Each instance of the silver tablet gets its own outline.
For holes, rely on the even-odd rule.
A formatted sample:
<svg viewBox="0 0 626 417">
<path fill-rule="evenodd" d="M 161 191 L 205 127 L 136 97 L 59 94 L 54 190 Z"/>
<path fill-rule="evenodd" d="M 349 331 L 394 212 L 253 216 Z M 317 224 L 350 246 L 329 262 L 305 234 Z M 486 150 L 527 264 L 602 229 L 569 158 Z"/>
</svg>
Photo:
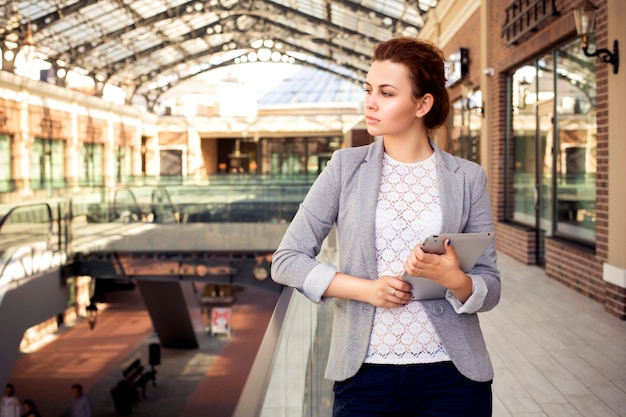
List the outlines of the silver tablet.
<svg viewBox="0 0 626 417">
<path fill-rule="evenodd" d="M 444 245 L 447 239 L 449 238 L 458 256 L 460 268 L 466 273 L 470 272 L 487 247 L 494 240 L 494 233 L 490 232 L 484 232 L 482 233 L 467 233 L 431 235 L 425 239 L 422 245 L 424 252 L 440 254 L 445 252 Z M 446 288 L 428 279 L 421 277 L 416 277 L 409 275 L 405 272 L 402 277 L 413 285 L 413 299 L 422 300 L 445 298 Z"/>
</svg>

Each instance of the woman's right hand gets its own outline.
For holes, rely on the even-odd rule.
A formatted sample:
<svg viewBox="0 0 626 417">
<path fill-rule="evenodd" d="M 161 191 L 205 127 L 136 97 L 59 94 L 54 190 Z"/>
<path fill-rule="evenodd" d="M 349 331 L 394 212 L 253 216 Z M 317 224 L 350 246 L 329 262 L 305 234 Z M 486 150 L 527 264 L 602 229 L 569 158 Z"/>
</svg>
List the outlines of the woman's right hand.
<svg viewBox="0 0 626 417">
<path fill-rule="evenodd" d="M 412 288 L 411 284 L 405 281 L 399 276 L 382 276 L 377 279 L 373 280 L 357 277 L 339 272 L 335 276 L 324 294 L 325 297 L 329 297 L 349 299 L 359 301 L 366 302 L 377 307 L 388 308 L 398 308 L 408 303 L 412 298 Z"/>
<path fill-rule="evenodd" d="M 401 278 L 401 276 L 382 276 L 377 279 L 371 281 L 372 290 L 368 301 L 367 302 L 377 307 L 388 308 L 396 308 L 401 307 L 411 301 L 412 297 L 412 288 L 411 284 Z"/>
</svg>

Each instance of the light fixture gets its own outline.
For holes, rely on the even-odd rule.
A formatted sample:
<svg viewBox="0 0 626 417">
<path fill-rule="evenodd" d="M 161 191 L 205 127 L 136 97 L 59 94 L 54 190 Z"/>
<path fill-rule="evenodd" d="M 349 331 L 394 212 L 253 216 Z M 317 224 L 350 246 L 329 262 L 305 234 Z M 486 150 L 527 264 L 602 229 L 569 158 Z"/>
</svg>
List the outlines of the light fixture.
<svg viewBox="0 0 626 417">
<path fill-rule="evenodd" d="M 578 8 L 574 9 L 574 15 L 577 33 L 582 37 L 581 44 L 582 49 L 585 55 L 589 57 L 599 56 L 603 62 L 613 64 L 613 73 L 617 75 L 619 67 L 619 54 L 618 41 L 616 38 L 613 43 L 613 52 L 607 49 L 597 49 L 591 53 L 588 50 L 589 35 L 595 34 L 596 13 L 597 7 L 587 0 L 584 5 Z"/>
<path fill-rule="evenodd" d="M 264 48 L 260 48 L 257 53 L 257 56 L 260 61 L 265 62 L 269 61 L 270 60 L 272 55 L 272 51 L 270 49 Z"/>
<path fill-rule="evenodd" d="M 484 119 L 484 103 L 482 100 L 482 94 L 480 90 L 474 91 L 471 87 L 471 83 L 461 83 L 462 104 L 463 108 L 469 112 L 476 110 Z M 483 102 L 480 106 L 475 104 L 476 102 Z"/>
<path fill-rule="evenodd" d="M 91 301 L 90 299 L 90 303 L 86 308 L 86 317 L 91 330 L 93 330 L 95 326 L 97 319 L 98 313 L 98 309 L 94 302 L 92 297 Z"/>
<path fill-rule="evenodd" d="M 123 91 L 125 100 L 125 104 L 131 104 L 134 93 L 134 84 L 130 75 L 128 72 L 125 76 L 121 86 L 122 91 Z"/>
<path fill-rule="evenodd" d="M 26 36 L 22 45 L 21 49 L 24 55 L 24 60 L 31 68 L 34 63 L 35 59 L 36 47 L 30 21 L 30 17 L 27 26 Z"/>
<path fill-rule="evenodd" d="M 29 3 L 27 25 L 25 38 L 20 47 L 20 49 L 23 54 L 24 60 L 28 67 L 29 71 L 32 69 L 35 61 L 36 45 L 34 39 L 31 22 L 31 12 L 32 0 Z"/>
</svg>

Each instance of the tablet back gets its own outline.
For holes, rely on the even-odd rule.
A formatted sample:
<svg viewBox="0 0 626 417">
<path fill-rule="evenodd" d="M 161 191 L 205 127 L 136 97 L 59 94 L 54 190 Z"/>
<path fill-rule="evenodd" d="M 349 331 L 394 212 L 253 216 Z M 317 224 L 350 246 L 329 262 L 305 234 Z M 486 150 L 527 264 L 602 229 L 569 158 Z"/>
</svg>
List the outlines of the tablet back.
<svg viewBox="0 0 626 417">
<path fill-rule="evenodd" d="M 467 273 L 470 272 L 487 247 L 494 238 L 494 233 L 487 232 L 481 233 L 466 233 L 446 234 L 432 235 L 426 238 L 422 246 L 422 251 L 430 253 L 444 253 L 444 247 L 445 241 L 449 238 L 458 256 L 460 269 Z"/>
<path fill-rule="evenodd" d="M 422 245 L 422 249 L 426 252 L 440 254 L 445 252 L 444 246 L 446 239 L 450 238 L 452 244 L 457 253 L 460 267 L 466 273 L 470 272 L 487 247 L 494 238 L 494 234 L 489 232 L 481 233 L 442 234 L 429 236 Z M 405 272 L 402 278 L 411 283 L 413 287 L 413 298 L 417 300 L 425 300 L 441 298 L 445 298 L 446 288 L 428 279 L 409 275 Z"/>
</svg>

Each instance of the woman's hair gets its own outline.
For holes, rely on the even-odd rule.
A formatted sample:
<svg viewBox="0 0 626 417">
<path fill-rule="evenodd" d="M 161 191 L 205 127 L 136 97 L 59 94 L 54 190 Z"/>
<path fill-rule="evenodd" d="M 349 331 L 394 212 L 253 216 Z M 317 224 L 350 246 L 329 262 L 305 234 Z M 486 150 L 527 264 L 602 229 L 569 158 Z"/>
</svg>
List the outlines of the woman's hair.
<svg viewBox="0 0 626 417">
<path fill-rule="evenodd" d="M 432 109 L 424 116 L 425 127 L 430 130 L 445 123 L 449 112 L 449 96 L 446 88 L 445 61 L 441 50 L 429 42 L 409 37 L 397 37 L 376 45 L 374 50 L 373 61 L 387 61 L 402 64 L 408 68 L 413 88 L 413 96 L 416 100 L 429 93 L 434 97 Z"/>
</svg>

